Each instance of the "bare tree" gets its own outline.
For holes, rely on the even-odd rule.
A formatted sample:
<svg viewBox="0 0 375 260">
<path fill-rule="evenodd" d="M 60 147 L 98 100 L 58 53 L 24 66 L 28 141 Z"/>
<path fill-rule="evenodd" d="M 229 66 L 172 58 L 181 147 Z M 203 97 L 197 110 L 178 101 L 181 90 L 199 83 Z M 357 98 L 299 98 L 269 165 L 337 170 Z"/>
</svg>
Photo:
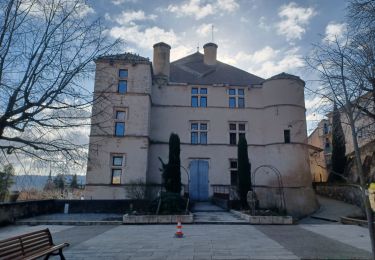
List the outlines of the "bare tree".
<svg viewBox="0 0 375 260">
<path fill-rule="evenodd" d="M 108 54 L 120 43 L 116 41 L 110 42 L 107 38 L 100 20 L 90 18 L 89 14 L 94 11 L 82 0 L 8 0 L 0 2 L 0 149 L 3 156 L 20 156 L 24 158 L 32 158 L 40 160 L 77 162 L 81 159 L 86 160 L 85 145 L 79 138 L 77 133 L 82 127 L 90 124 L 92 97 L 91 93 L 84 84 L 94 70 L 93 60 L 99 56 Z"/>
<path fill-rule="evenodd" d="M 368 116 L 373 118 L 375 121 L 375 110 L 373 109 L 375 106 L 375 1 L 371 0 L 351 0 L 347 8 L 348 26 L 351 35 L 350 38 L 350 49 L 351 53 L 350 62 L 351 63 L 350 70 L 351 75 L 359 84 L 363 90 L 372 94 L 364 97 L 362 103 L 367 99 L 367 103 L 372 103 L 371 109 L 358 103 L 359 108 Z"/>
<path fill-rule="evenodd" d="M 356 167 L 358 171 L 362 199 L 365 209 L 371 241 L 373 257 L 375 256 L 375 246 L 373 217 L 373 213 L 370 205 L 369 198 L 366 193 L 369 184 L 366 180 L 361 159 L 361 153 L 358 142 L 358 132 L 357 123 L 363 112 L 359 107 L 368 108 L 368 103 L 364 102 L 362 98 L 366 92 L 363 88 L 360 81 L 356 78 L 352 78 L 353 66 L 353 59 L 355 59 L 355 55 L 352 50 L 351 39 L 349 34 L 344 37 L 336 37 L 334 41 L 325 41 L 320 44 L 314 45 L 314 51 L 305 59 L 308 65 L 319 77 L 319 86 L 315 92 L 324 99 L 337 104 L 342 115 L 344 115 L 343 121 L 350 127 L 351 137 L 353 144 L 355 157 Z"/>
</svg>

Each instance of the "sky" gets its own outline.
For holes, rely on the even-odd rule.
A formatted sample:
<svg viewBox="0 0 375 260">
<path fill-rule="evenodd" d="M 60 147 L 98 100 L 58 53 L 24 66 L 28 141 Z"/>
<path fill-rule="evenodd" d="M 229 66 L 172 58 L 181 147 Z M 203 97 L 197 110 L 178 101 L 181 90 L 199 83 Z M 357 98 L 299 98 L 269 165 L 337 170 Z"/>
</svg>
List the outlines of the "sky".
<svg viewBox="0 0 375 260">
<path fill-rule="evenodd" d="M 93 16 L 101 17 L 111 37 L 120 38 L 124 41 L 124 50 L 152 59 L 152 45 L 161 41 L 171 45 L 171 61 L 175 60 L 196 52 L 198 47 L 202 53 L 204 44 L 212 41 L 218 44 L 218 60 L 232 65 L 263 78 L 267 78 L 282 72 L 286 72 L 299 76 L 306 81 L 308 87 L 310 81 L 314 79 L 312 75 L 306 72 L 304 58 L 312 50 L 312 44 L 340 35 L 345 29 L 345 9 L 347 2 L 343 0 L 305 0 L 295 1 L 273 0 L 183 0 L 179 1 L 163 0 L 92 0 L 88 2 L 91 7 L 88 13 Z M 306 100 L 308 127 L 310 133 L 323 115 L 316 112 L 317 99 L 309 97 L 309 93 L 306 93 Z"/>
<path fill-rule="evenodd" d="M 202 46 L 208 42 L 215 42 L 218 46 L 218 60 L 232 65 L 263 78 L 268 78 L 281 72 L 285 72 L 299 76 L 306 81 L 306 86 L 310 87 L 315 76 L 306 71 L 304 58 L 312 49 L 312 44 L 338 36 L 345 31 L 345 10 L 347 1 L 341 0 L 297 0 L 293 1 L 277 0 L 182 0 L 178 1 L 166 0 L 89 0 L 81 15 L 93 18 L 101 18 L 106 28 L 106 33 L 114 39 L 121 38 L 124 42 L 122 52 L 132 52 L 152 59 L 153 44 L 163 41 L 171 46 L 171 62 L 195 52 L 198 48 L 203 53 Z M 320 100 L 305 91 L 306 100 L 308 133 L 312 132 L 317 123 L 325 114 L 317 112 Z M 88 142 L 88 129 L 84 128 L 81 134 L 83 142 Z M 85 82 L 89 90 L 93 90 L 94 78 Z"/>
</svg>

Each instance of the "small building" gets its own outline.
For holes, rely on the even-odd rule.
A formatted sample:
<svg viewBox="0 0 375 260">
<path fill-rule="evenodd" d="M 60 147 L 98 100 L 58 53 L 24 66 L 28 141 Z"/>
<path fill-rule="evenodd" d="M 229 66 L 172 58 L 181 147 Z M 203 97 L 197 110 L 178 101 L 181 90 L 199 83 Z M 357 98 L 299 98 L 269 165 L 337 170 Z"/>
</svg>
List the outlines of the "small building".
<svg viewBox="0 0 375 260">
<path fill-rule="evenodd" d="M 253 170 L 262 165 L 271 165 L 281 174 L 283 195 L 287 211 L 294 216 L 301 216 L 309 214 L 318 208 L 311 182 L 306 125 L 304 94 L 305 82 L 298 77 L 283 72 L 268 79 L 262 78 L 217 60 L 218 45 L 211 43 L 204 44 L 204 53 L 197 52 L 170 63 L 170 46 L 162 42 L 154 45 L 153 64 L 146 58 L 129 53 L 99 57 L 96 61 L 96 68 L 93 111 L 87 174 L 86 199 L 127 199 L 127 188 L 132 182 L 162 184 L 160 157 L 167 162 L 169 136 L 173 132 L 179 135 L 181 142 L 182 183 L 192 200 L 207 200 L 214 194 L 217 187 L 229 186 L 237 184 L 237 143 L 240 136 L 245 136 L 248 143 L 249 156 Z M 280 183 L 272 171 L 264 170 L 258 172 L 254 186 L 262 207 L 275 207 L 280 199 Z"/>
<path fill-rule="evenodd" d="M 310 165 L 313 182 L 326 182 L 329 175 L 329 169 L 331 165 L 332 147 L 332 123 L 333 113 L 331 112 L 326 115 L 326 118 L 320 121 L 314 131 L 309 135 L 308 140 L 309 145 L 311 145 L 310 154 Z M 355 128 L 357 135 L 357 139 L 360 150 L 375 140 L 375 120 L 365 113 L 357 110 L 355 113 Z M 352 133 L 348 118 L 341 108 L 340 115 L 341 125 L 343 129 L 345 140 L 346 154 L 348 158 L 354 155 L 354 149 Z M 368 107 L 368 103 L 372 102 L 371 93 L 367 93 L 354 101 L 354 103 L 359 103 L 364 107 Z M 371 155 L 367 148 L 361 155 L 363 162 L 366 156 Z M 375 111 L 370 105 L 369 110 L 370 112 Z"/>
</svg>

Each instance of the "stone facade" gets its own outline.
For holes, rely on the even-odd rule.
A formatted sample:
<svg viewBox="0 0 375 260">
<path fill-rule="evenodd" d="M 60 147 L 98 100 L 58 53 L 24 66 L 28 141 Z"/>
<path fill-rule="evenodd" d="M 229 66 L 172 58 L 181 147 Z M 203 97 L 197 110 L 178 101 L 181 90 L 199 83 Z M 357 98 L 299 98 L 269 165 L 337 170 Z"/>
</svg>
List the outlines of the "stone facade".
<svg viewBox="0 0 375 260">
<path fill-rule="evenodd" d="M 182 182 L 189 191 L 194 181 L 192 162 L 203 161 L 208 164 L 208 182 L 202 184 L 208 186 L 208 196 L 212 196 L 214 185 L 231 185 L 235 179 L 234 163 L 237 156 L 236 142 L 241 134 L 245 135 L 249 146 L 249 156 L 253 169 L 262 165 L 272 165 L 281 172 L 287 210 L 291 215 L 300 216 L 313 212 L 318 206 L 312 189 L 307 138 L 304 98 L 304 81 L 295 76 L 283 73 L 265 80 L 216 60 L 218 46 L 212 43 L 206 44 L 204 55 L 198 52 L 174 62 L 169 62 L 169 46 L 164 43 L 154 44 L 154 59 L 153 64 L 144 58 L 130 54 L 102 57 L 96 60 L 95 95 L 98 99 L 93 108 L 93 125 L 91 130 L 86 191 L 86 199 L 123 199 L 127 197 L 126 186 L 137 181 L 149 183 L 162 183 L 159 157 L 167 162 L 169 137 L 172 132 L 179 134 L 181 143 Z M 257 194 L 263 207 L 274 206 L 275 198 L 279 196 L 274 189 L 278 184 L 273 175 L 266 172 L 258 175 L 255 185 L 259 187 Z M 124 123 L 125 129 L 123 136 L 116 134 L 117 122 Z M 120 93 L 119 86 L 121 80 L 127 80 L 127 93 Z M 126 78 L 120 78 L 119 70 L 127 70 Z"/>
</svg>

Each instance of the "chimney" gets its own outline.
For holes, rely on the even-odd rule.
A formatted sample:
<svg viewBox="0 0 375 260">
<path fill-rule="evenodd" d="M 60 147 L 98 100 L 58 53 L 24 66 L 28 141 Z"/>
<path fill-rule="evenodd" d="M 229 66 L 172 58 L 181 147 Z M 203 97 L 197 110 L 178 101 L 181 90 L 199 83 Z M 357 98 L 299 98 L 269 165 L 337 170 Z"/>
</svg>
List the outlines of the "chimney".
<svg viewBox="0 0 375 260">
<path fill-rule="evenodd" d="M 153 71 L 155 76 L 162 78 L 169 79 L 170 69 L 170 51 L 171 47 L 167 44 L 163 42 L 160 42 L 153 45 L 154 50 L 153 55 Z"/>
<path fill-rule="evenodd" d="M 207 65 L 216 65 L 217 59 L 216 60 L 217 55 L 217 51 L 218 45 L 217 45 L 214 43 L 207 43 L 203 46 L 204 50 L 204 63 Z"/>
</svg>

